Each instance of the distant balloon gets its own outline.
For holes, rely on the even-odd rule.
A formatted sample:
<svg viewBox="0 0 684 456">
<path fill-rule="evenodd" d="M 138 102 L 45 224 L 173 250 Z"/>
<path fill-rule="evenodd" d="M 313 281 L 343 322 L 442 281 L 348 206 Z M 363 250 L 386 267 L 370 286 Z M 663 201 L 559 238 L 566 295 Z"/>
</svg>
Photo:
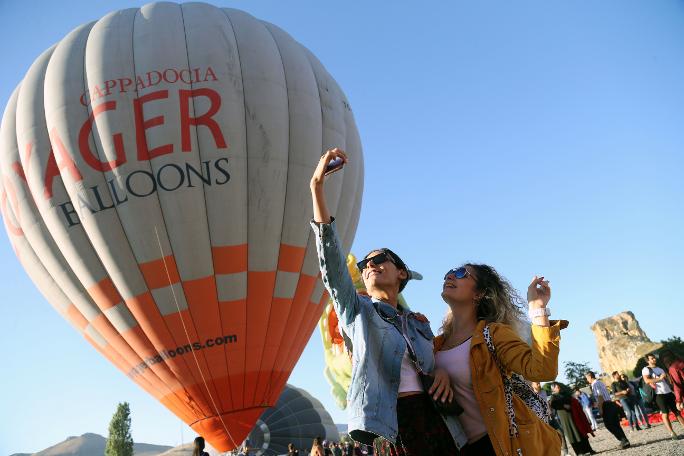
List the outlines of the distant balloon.
<svg viewBox="0 0 684 456">
<path fill-rule="evenodd" d="M 272 456 L 288 453 L 288 443 L 293 443 L 302 455 L 311 448 L 314 437 L 319 437 L 326 440 L 339 441 L 339 432 L 331 417 L 319 400 L 303 389 L 290 385 L 286 385 L 276 404 L 264 412 L 257 422 L 257 424 L 248 437 L 248 447 L 255 456 L 267 455 Z"/>
<path fill-rule="evenodd" d="M 335 146 L 345 149 L 351 159 L 341 172 L 331 176 L 326 190 L 345 252 L 349 249 L 358 223 L 363 182 L 363 161 L 359 137 L 348 101 L 334 80 L 311 53 L 277 27 L 237 10 L 217 8 L 204 3 L 158 3 L 115 12 L 76 29 L 36 60 L 7 104 L 0 132 L 1 207 L 10 241 L 23 266 L 50 303 L 104 356 L 222 452 L 235 447 L 245 438 L 264 409 L 274 404 L 316 324 L 327 299 L 319 276 L 314 237 L 307 221 L 312 217 L 308 182 L 323 150 Z M 52 341 L 45 341 L 46 354 Z"/>
<path fill-rule="evenodd" d="M 318 323 L 318 326 L 323 345 L 325 366 L 324 375 L 331 387 L 331 393 L 339 408 L 345 410 L 347 405 L 347 394 L 350 386 L 352 365 L 351 360 L 351 342 L 340 328 L 338 318 L 331 298 L 323 310 Z M 357 261 L 356 257 L 350 253 L 347 257 L 346 264 L 353 283 L 358 293 L 367 295 L 365 286 L 359 270 L 356 265 Z M 410 309 L 402 294 L 398 294 L 398 301 L 406 309 Z"/>
</svg>

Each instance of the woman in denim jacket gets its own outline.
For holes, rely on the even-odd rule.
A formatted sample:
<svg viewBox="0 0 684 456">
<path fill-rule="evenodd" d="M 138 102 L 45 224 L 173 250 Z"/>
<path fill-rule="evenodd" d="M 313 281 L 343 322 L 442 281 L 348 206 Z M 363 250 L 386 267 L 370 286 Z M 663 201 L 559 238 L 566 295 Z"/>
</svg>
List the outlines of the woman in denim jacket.
<svg viewBox="0 0 684 456">
<path fill-rule="evenodd" d="M 459 423 L 454 417 L 443 417 L 436 411 L 427 394 L 433 394 L 439 400 L 452 400 L 453 395 L 446 372 L 436 372 L 436 379 L 430 392 L 424 391 L 415 365 L 424 373 L 434 372 L 433 335 L 428 322 L 422 315 L 410 312 L 398 305 L 398 295 L 410 278 L 410 272 L 402 260 L 389 249 L 373 250 L 358 264 L 369 296 L 358 295 L 346 267 L 345 254 L 341 249 L 334 222 L 327 208 L 324 193 L 326 167 L 333 160 L 347 161 L 346 155 L 340 149 L 331 149 L 323 155 L 311 180 L 314 216 L 312 227 L 315 233 L 323 282 L 330 294 L 342 329 L 352 342 L 353 347 L 351 384 L 348 392 L 349 434 L 355 440 L 370 446 L 377 437 L 383 438 L 383 453 L 393 455 L 455 455 L 466 440 Z M 411 341 L 417 358 L 414 364 L 408 355 L 406 342 L 401 329 Z"/>
</svg>

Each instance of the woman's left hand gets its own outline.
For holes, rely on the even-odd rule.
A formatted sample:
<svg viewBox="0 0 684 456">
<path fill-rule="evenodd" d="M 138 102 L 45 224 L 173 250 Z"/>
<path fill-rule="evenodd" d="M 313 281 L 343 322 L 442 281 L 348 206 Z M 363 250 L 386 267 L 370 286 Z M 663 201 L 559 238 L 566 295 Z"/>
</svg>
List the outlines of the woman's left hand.
<svg viewBox="0 0 684 456">
<path fill-rule="evenodd" d="M 530 309 L 543 308 L 548 305 L 551 295 L 551 290 L 548 280 L 544 280 L 544 276 L 540 277 L 535 276 L 528 288 L 527 294 L 527 298 Z"/>
<path fill-rule="evenodd" d="M 436 368 L 434 372 L 434 381 L 428 393 L 433 396 L 434 400 L 440 400 L 443 402 L 451 402 L 453 398 L 453 391 L 451 387 L 449 375 L 444 369 Z"/>
</svg>

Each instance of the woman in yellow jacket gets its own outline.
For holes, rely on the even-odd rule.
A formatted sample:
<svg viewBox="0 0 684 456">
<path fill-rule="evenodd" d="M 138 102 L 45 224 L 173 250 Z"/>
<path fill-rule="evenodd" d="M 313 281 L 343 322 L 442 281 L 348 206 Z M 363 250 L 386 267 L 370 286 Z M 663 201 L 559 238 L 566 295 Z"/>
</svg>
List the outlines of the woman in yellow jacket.
<svg viewBox="0 0 684 456">
<path fill-rule="evenodd" d="M 507 374 L 511 372 L 519 373 L 529 381 L 550 381 L 556 378 L 561 328 L 567 327 L 567 322 L 550 321 L 547 307 L 551 294 L 549 284 L 543 277 L 534 277 L 528 289 L 528 303 L 532 324 L 530 345 L 518 336 L 530 328 L 524 323 L 523 302 L 513 287 L 489 265 L 466 264 L 447 272 L 441 295 L 450 308 L 442 327 L 442 334 L 435 339 L 436 365 L 447 371 L 457 399 L 465 411 L 459 418 L 468 438 L 468 445 L 461 450 L 464 455 L 529 456 L 559 455 L 561 446 L 560 436 L 552 427 L 545 423 L 516 395 L 512 395 L 512 407 L 508 406 L 497 359 Z M 495 356 L 488 349 L 485 333 L 493 344 Z"/>
</svg>

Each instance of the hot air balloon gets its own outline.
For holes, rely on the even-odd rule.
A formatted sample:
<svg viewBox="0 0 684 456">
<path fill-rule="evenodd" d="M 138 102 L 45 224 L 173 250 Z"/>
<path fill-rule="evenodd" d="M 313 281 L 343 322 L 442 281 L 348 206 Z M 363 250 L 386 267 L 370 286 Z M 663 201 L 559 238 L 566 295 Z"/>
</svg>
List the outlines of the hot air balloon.
<svg viewBox="0 0 684 456">
<path fill-rule="evenodd" d="M 347 403 L 347 395 L 351 381 L 352 364 L 351 359 L 351 342 L 341 330 L 339 325 L 339 321 L 331 299 L 330 298 L 319 319 L 318 327 L 322 342 L 325 362 L 324 375 L 331 388 L 331 394 L 340 409 L 346 409 Z M 358 294 L 367 294 L 360 272 L 357 267 L 357 258 L 351 253 L 347 255 L 346 266 Z M 410 309 L 401 292 L 398 297 L 399 304 L 406 309 Z M 414 272 L 416 277 L 421 275 Z"/>
<path fill-rule="evenodd" d="M 288 384 L 286 385 L 275 406 L 265 411 L 248 437 L 246 445 L 255 456 L 288 454 L 288 444 L 292 443 L 299 449 L 301 454 L 311 447 L 313 439 L 317 437 L 327 440 L 339 441 L 339 432 L 331 417 L 320 402 L 305 390 Z"/>
<path fill-rule="evenodd" d="M 50 303 L 107 359 L 222 452 L 233 448 L 245 438 L 262 412 L 276 401 L 328 299 L 319 278 L 314 238 L 308 224 L 311 214 L 308 182 L 323 150 L 335 146 L 345 148 L 351 159 L 346 167 L 331 177 L 327 190 L 345 250 L 350 248 L 358 221 L 363 183 L 363 162 L 360 141 L 348 100 L 320 62 L 307 50 L 279 28 L 235 9 L 220 9 L 207 4 L 155 3 L 110 13 L 100 20 L 78 27 L 36 59 L 7 104 L 0 132 L 0 205 L 10 241 L 22 265 Z"/>
</svg>

